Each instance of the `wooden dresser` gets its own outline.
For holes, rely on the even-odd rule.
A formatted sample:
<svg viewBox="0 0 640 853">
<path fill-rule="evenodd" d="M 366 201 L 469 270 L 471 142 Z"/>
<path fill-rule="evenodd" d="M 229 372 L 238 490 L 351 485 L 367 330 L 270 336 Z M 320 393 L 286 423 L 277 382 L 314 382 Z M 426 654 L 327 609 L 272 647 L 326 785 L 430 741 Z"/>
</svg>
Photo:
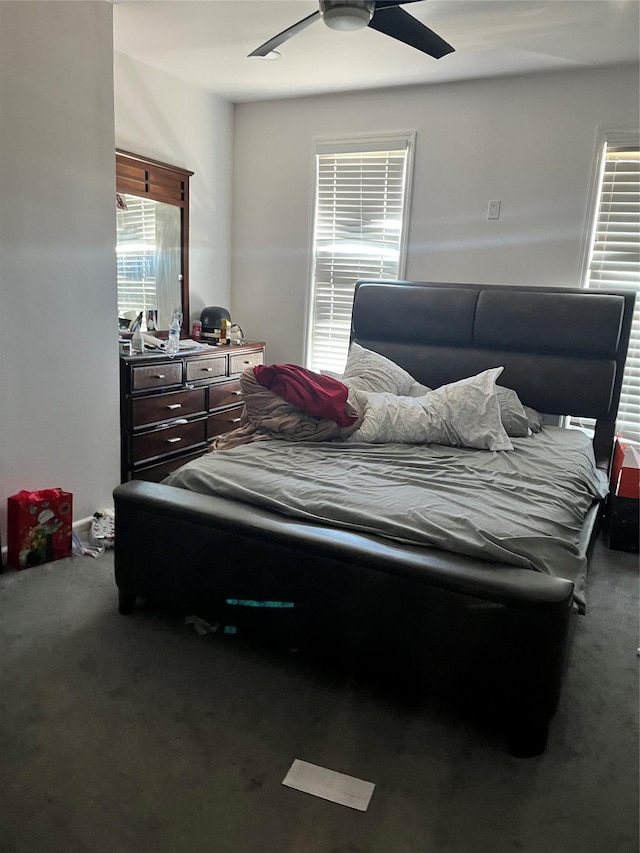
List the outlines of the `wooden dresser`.
<svg viewBox="0 0 640 853">
<path fill-rule="evenodd" d="M 179 466 L 205 452 L 209 443 L 217 436 L 237 427 L 243 409 L 239 375 L 245 368 L 265 363 L 265 344 L 261 342 L 207 348 L 201 351 L 182 352 L 173 357 L 163 354 L 150 354 L 120 357 L 121 466 L 121 481 L 140 479 L 158 482 Z"/>
</svg>

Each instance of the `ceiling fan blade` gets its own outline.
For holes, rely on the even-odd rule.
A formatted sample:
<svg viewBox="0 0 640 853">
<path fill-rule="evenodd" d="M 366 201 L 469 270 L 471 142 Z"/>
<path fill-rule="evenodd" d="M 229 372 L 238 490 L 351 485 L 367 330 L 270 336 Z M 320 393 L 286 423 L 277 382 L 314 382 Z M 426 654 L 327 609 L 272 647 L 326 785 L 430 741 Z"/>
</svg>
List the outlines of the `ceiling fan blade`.
<svg viewBox="0 0 640 853">
<path fill-rule="evenodd" d="M 376 8 L 373 17 L 368 26 L 384 34 L 392 37 L 437 59 L 453 51 L 455 49 L 434 32 L 398 6 L 386 8 Z"/>
<path fill-rule="evenodd" d="M 264 57 L 288 39 L 297 34 L 313 23 L 321 17 L 320 11 L 316 11 L 307 17 L 298 22 L 269 40 L 250 53 L 249 57 L 257 56 Z"/>
<path fill-rule="evenodd" d="M 422 0 L 374 0 L 375 5 L 376 9 L 383 9 L 403 5 L 414 2 L 422 2 Z"/>
</svg>

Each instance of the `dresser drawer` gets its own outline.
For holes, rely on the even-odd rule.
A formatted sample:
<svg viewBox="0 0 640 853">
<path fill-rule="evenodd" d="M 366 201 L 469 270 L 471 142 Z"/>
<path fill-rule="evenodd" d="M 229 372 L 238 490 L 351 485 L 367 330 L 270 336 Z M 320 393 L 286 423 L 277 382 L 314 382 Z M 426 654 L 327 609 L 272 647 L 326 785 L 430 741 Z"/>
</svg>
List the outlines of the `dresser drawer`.
<svg viewBox="0 0 640 853">
<path fill-rule="evenodd" d="M 134 429 L 154 423 L 160 423 L 206 411 L 205 394 L 205 388 L 183 391 L 141 398 L 131 402 L 131 421 Z"/>
<path fill-rule="evenodd" d="M 155 430 L 147 433 L 135 435 L 131 438 L 132 462 L 135 465 L 145 460 L 154 458 L 177 452 L 202 443 L 206 442 L 206 419 L 200 420 L 165 428 Z"/>
<path fill-rule="evenodd" d="M 209 387 L 209 410 L 211 411 L 215 409 L 238 404 L 242 394 L 239 380 L 236 380 Z"/>
<path fill-rule="evenodd" d="M 131 368 L 131 386 L 133 391 L 165 387 L 173 385 L 178 385 L 182 384 L 182 361 L 171 362 L 149 366 L 135 366 Z"/>
<path fill-rule="evenodd" d="M 253 367 L 264 363 L 264 351 L 257 351 L 255 352 L 234 354 L 229 356 L 229 373 L 232 375 L 240 373 L 248 367 Z"/>
<path fill-rule="evenodd" d="M 224 377 L 226 374 L 226 355 L 210 358 L 200 358 L 187 361 L 186 366 L 186 377 L 188 382 L 204 380 L 219 377 Z"/>
<path fill-rule="evenodd" d="M 175 470 L 188 462 L 201 456 L 207 450 L 205 448 L 176 458 L 176 457 L 139 469 L 132 473 L 132 479 L 143 480 L 158 483 Z"/>
<path fill-rule="evenodd" d="M 211 440 L 217 436 L 234 429 L 240 426 L 241 417 L 243 410 L 243 405 L 238 407 L 214 414 L 209 415 L 207 419 L 207 439 Z"/>
</svg>

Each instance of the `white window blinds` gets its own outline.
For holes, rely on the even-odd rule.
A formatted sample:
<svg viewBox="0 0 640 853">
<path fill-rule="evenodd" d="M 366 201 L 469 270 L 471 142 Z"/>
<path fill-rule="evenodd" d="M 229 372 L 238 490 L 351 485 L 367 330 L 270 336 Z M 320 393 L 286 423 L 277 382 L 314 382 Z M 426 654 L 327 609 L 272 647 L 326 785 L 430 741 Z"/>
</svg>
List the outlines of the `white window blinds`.
<svg viewBox="0 0 640 853">
<path fill-rule="evenodd" d="M 144 311 L 144 317 L 149 309 L 156 309 L 156 203 L 150 199 L 124 194 L 120 196 L 125 207 L 117 209 L 117 274 L 118 310 L 121 315 L 133 312 Z"/>
<path fill-rule="evenodd" d="M 633 290 L 637 293 L 630 344 L 623 381 L 617 426 L 617 430 L 630 441 L 640 442 L 640 152 L 637 137 L 633 140 L 608 139 L 604 149 L 587 284 L 588 288 Z"/>
<path fill-rule="evenodd" d="M 355 282 L 361 278 L 401 278 L 403 273 L 413 135 L 399 138 L 317 145 L 315 161 L 315 204 L 312 275 L 306 362 L 311 369 L 342 372 L 347 358 Z"/>
</svg>

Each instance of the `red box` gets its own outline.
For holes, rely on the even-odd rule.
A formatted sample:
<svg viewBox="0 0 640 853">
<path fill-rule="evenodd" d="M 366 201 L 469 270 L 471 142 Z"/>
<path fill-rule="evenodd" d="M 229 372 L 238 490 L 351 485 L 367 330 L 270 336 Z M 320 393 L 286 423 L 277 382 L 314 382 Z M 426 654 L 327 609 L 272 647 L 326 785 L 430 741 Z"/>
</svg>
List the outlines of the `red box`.
<svg viewBox="0 0 640 853">
<path fill-rule="evenodd" d="M 610 489 L 614 496 L 640 499 L 640 453 L 636 448 L 617 439 L 614 451 Z"/>
<path fill-rule="evenodd" d="M 59 488 L 31 492 L 23 490 L 7 499 L 7 544 L 8 548 L 7 563 L 15 568 L 24 568 L 68 557 L 72 552 L 72 494 Z"/>
</svg>

